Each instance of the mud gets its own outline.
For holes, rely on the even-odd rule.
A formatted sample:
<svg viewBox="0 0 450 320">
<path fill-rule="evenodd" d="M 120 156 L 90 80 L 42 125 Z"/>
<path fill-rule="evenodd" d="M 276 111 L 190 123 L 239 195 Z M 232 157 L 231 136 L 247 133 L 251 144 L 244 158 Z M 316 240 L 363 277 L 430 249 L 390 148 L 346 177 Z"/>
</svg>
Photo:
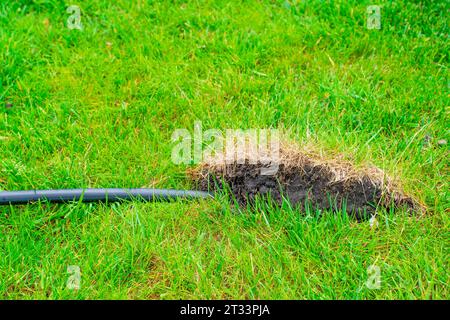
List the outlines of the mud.
<svg viewBox="0 0 450 320">
<path fill-rule="evenodd" d="M 227 186 L 238 203 L 244 206 L 253 204 L 258 196 L 263 196 L 280 205 L 285 198 L 292 206 L 304 212 L 308 209 L 317 210 L 326 210 L 336 212 L 342 210 L 359 220 L 370 217 L 375 211 L 377 207 L 382 207 L 388 210 L 403 208 L 409 211 L 417 210 L 417 205 L 412 198 L 407 197 L 396 191 L 389 190 L 382 181 L 378 181 L 368 174 L 350 177 L 336 177 L 336 173 L 330 165 L 324 164 L 317 164 L 312 161 L 303 161 L 301 165 L 290 165 L 280 164 L 277 172 L 273 175 L 261 175 L 261 164 L 231 164 L 220 166 L 213 166 L 203 165 L 194 177 L 198 188 L 204 191 L 216 191 Z"/>
</svg>

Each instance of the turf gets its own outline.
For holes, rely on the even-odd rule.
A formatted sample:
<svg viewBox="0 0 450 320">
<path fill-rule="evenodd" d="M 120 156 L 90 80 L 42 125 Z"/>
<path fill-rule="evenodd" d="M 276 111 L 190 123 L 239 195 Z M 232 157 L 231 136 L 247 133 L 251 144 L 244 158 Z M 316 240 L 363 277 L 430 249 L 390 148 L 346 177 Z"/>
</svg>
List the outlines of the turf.
<svg viewBox="0 0 450 320">
<path fill-rule="evenodd" d="M 401 180 L 404 189 L 428 205 L 428 212 L 422 219 L 402 212 L 379 212 L 378 225 L 353 221 L 344 214 L 308 212 L 302 214 L 288 206 L 273 208 L 261 204 L 255 209 L 237 208 L 224 197 L 211 201 L 162 203 L 84 204 L 49 205 L 45 203 L 0 208 L 0 299 L 168 299 L 191 298 L 312 299 L 449 299 L 449 220 L 448 145 L 449 137 L 448 122 L 449 81 L 448 1 L 380 1 L 382 30 L 366 29 L 366 8 L 373 1 L 160 1 L 103 1 L 5 0 L 0 5 L 0 190 L 90 187 L 139 187 L 188 188 L 192 186 L 185 173 L 186 167 L 171 162 L 172 132 L 180 127 L 193 131 L 194 121 L 201 121 L 204 129 L 280 128 L 298 143 L 312 144 L 327 155 L 342 154 L 356 164 L 372 163 Z M 72 4 L 80 5 L 83 30 L 68 30 L 66 8 Z M 66 284 L 71 275 L 66 268 L 73 265 L 81 267 L 80 290 L 70 290 Z M 373 278 L 370 266 L 378 266 L 382 283 L 378 289 L 365 285 Z"/>
</svg>

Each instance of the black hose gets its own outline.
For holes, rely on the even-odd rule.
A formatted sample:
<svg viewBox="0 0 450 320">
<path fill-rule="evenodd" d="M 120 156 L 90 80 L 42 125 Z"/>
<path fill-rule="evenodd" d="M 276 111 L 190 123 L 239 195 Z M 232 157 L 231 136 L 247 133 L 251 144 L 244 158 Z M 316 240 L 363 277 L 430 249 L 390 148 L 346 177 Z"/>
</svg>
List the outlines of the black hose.
<svg viewBox="0 0 450 320">
<path fill-rule="evenodd" d="M 19 191 L 6 191 L 0 192 L 0 205 L 18 204 L 22 204 L 39 201 L 46 201 L 60 203 L 71 201 L 78 201 L 87 202 L 106 201 L 111 202 L 134 199 L 147 201 L 160 200 L 168 200 L 182 198 L 188 199 L 197 198 L 212 198 L 212 194 L 200 191 L 180 190 L 154 189 L 130 189 L 108 188 L 106 189 L 77 189 L 55 190 L 41 190 Z"/>
</svg>

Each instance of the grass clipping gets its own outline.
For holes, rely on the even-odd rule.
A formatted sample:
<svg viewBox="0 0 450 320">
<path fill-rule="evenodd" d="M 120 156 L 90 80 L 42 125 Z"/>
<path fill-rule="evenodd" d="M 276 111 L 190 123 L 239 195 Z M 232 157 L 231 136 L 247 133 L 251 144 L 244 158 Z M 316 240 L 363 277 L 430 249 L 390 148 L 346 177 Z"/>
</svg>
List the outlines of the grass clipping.
<svg viewBox="0 0 450 320">
<path fill-rule="evenodd" d="M 207 191 L 230 190 L 230 195 L 241 205 L 245 206 L 253 204 L 257 198 L 262 196 L 280 205 L 285 201 L 302 211 L 313 210 L 343 211 L 359 219 L 365 219 L 374 214 L 378 208 L 383 208 L 389 211 L 401 209 L 411 212 L 423 213 L 425 209 L 424 205 L 404 193 L 399 186 L 380 169 L 375 167 L 357 168 L 349 162 L 339 159 L 327 159 L 310 149 L 304 148 L 300 151 L 284 144 L 280 149 L 278 168 L 273 174 L 261 174 L 270 164 L 263 164 L 248 158 L 232 162 L 217 161 L 217 159 L 211 159 L 190 170 L 189 174 L 200 190 Z"/>
</svg>

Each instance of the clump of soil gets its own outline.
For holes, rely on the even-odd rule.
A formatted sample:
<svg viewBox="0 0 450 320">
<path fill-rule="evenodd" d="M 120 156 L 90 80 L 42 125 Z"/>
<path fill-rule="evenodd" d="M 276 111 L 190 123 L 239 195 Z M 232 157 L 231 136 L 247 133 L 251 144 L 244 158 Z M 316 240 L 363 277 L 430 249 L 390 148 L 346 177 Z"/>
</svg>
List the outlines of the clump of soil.
<svg viewBox="0 0 450 320">
<path fill-rule="evenodd" d="M 375 168 L 356 170 L 351 164 L 333 161 L 325 161 L 319 157 L 285 149 L 280 151 L 281 155 L 278 165 L 278 170 L 272 174 L 261 174 L 261 169 L 267 168 L 268 164 L 247 161 L 243 163 L 203 164 L 195 170 L 191 174 L 199 189 L 206 191 L 214 191 L 224 188 L 226 183 L 233 196 L 241 205 L 253 204 L 257 196 L 270 196 L 271 200 L 278 204 L 282 204 L 283 198 L 290 202 L 292 206 L 296 207 L 303 211 L 307 210 L 308 205 L 310 209 L 317 210 L 345 211 L 359 220 L 369 217 L 374 213 L 377 207 L 382 207 L 388 210 L 402 208 L 411 211 L 422 211 L 422 206 L 412 198 L 404 195 L 380 169 Z"/>
</svg>

